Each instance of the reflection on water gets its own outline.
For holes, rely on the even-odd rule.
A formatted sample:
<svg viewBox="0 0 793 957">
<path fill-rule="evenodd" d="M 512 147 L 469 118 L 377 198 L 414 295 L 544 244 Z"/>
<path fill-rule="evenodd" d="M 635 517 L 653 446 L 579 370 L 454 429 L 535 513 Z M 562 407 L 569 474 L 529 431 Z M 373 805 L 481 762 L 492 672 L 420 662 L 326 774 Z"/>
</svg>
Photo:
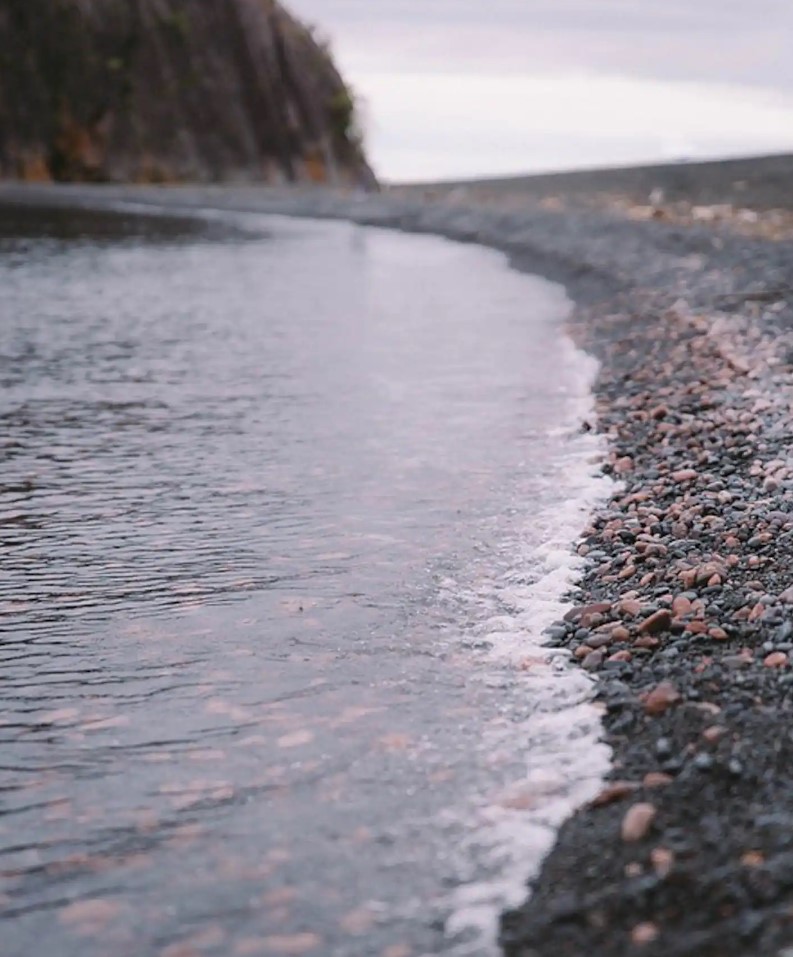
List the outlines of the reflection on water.
<svg viewBox="0 0 793 957">
<path fill-rule="evenodd" d="M 0 719 L 0 902 L 5 955 L 323 954 L 407 956 L 443 948 L 438 923 L 447 881 L 474 877 L 478 863 L 460 848 L 468 824 L 449 810 L 514 775 L 519 754 L 484 750 L 485 730 L 532 707 L 504 675 L 472 671 L 477 619 L 505 611 L 481 583 L 513 568 L 516 533 L 524 550 L 553 536 L 553 509 L 576 493 L 569 480 L 582 451 L 568 436 L 583 384 L 557 329 L 563 305 L 556 290 L 508 272 L 497 256 L 440 242 L 330 225 L 244 222 L 4 209 L 0 214 L 0 548 L 0 684 L 4 706 Z"/>
</svg>

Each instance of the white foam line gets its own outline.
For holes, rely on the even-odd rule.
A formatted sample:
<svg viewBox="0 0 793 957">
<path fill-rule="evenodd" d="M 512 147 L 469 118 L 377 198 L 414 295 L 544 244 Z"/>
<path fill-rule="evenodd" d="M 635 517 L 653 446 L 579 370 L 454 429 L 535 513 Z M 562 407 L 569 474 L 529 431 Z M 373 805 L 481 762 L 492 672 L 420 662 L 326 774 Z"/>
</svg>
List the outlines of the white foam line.
<svg viewBox="0 0 793 957">
<path fill-rule="evenodd" d="M 593 462 L 602 458 L 604 446 L 599 436 L 568 437 L 570 451 L 563 464 L 568 501 L 561 509 L 556 505 L 531 517 L 533 525 L 547 530 L 540 545 L 521 555 L 519 546 L 514 569 L 492 583 L 493 596 L 507 612 L 482 622 L 476 633 L 492 645 L 483 660 L 495 666 L 511 665 L 524 700 L 531 703 L 530 714 L 516 723 L 514 718 L 489 731 L 485 747 L 495 753 L 504 750 L 520 754 L 526 772 L 505 791 L 474 808 L 475 823 L 466 829 L 469 836 L 465 856 L 474 858 L 497 877 L 462 885 L 451 894 L 446 932 L 454 956 L 498 954 L 499 919 L 502 911 L 521 904 L 527 896 L 527 880 L 538 872 L 564 821 L 598 793 L 611 764 L 611 751 L 602 740 L 600 713 L 593 702 L 594 680 L 570 661 L 569 651 L 547 647 L 544 631 L 570 609 L 559 597 L 580 579 L 585 564 L 573 550 L 590 514 L 613 494 L 616 484 L 602 475 L 595 475 Z M 586 387 L 574 417 L 594 419 L 591 385 L 598 365 L 569 341 L 572 362 L 579 364 Z M 532 580 L 526 585 L 520 581 L 531 568 Z"/>
</svg>

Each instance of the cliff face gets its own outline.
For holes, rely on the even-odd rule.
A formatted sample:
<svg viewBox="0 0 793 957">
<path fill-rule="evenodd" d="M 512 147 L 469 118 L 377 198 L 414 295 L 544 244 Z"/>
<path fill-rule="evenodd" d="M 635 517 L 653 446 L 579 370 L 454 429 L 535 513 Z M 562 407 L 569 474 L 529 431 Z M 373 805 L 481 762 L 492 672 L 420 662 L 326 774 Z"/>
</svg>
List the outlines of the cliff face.
<svg viewBox="0 0 793 957">
<path fill-rule="evenodd" d="M 375 184 L 357 136 L 353 100 L 325 48 L 274 0 L 0 0 L 0 177 L 39 180 L 163 182 L 198 181 L 330 182 L 370 186 Z"/>
</svg>

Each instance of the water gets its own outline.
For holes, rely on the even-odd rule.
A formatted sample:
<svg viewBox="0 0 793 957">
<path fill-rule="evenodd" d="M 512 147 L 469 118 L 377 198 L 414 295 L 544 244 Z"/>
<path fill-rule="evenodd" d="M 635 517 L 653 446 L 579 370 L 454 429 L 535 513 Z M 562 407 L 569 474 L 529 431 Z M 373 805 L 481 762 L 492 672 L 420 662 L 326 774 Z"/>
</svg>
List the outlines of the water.
<svg viewBox="0 0 793 957">
<path fill-rule="evenodd" d="M 498 907 L 520 897 L 522 883 L 550 845 L 555 825 L 595 788 L 605 765 L 586 680 L 537 647 L 574 564 L 567 549 L 598 489 L 591 475 L 596 442 L 576 431 L 587 409 L 592 366 L 561 333 L 567 305 L 560 288 L 510 271 L 498 254 L 447 242 L 354 227 L 249 216 L 173 219 L 120 212 L 70 212 L 0 210 L 0 694 L 0 953 L 13 957 L 171 957 L 304 954 L 403 957 L 432 953 L 492 953 Z"/>
</svg>

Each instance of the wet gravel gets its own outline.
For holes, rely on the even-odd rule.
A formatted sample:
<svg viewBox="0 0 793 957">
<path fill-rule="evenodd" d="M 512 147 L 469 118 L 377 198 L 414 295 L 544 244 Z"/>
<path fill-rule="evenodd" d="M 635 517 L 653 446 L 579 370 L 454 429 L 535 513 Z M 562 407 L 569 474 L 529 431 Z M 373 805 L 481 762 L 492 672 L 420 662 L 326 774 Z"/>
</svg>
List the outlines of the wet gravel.
<svg viewBox="0 0 793 957">
<path fill-rule="evenodd" d="M 669 305 L 665 290 L 636 289 L 608 317 L 591 308 L 579 311 L 575 332 L 604 362 L 597 388 L 599 427 L 607 433 L 612 451 L 608 468 L 621 480 L 622 490 L 588 528 L 578 549 L 593 562 L 580 591 L 578 611 L 552 629 L 551 642 L 568 647 L 582 666 L 597 674 L 607 739 L 615 754 L 613 778 L 595 805 L 580 812 L 563 829 L 525 907 L 503 919 L 503 943 L 507 955 L 640 953 L 674 955 L 776 954 L 793 936 L 793 885 L 791 760 L 793 748 L 788 722 L 793 686 L 790 658 L 793 651 L 793 461 L 790 439 L 789 301 L 779 298 L 773 306 L 724 309 L 707 303 L 704 287 L 720 275 L 734 281 L 742 260 L 719 250 L 692 281 L 689 297 Z M 764 271 L 761 250 L 751 250 L 758 282 L 776 283 L 779 249 L 770 249 Z M 652 808 L 645 826 L 636 829 L 636 808 Z"/>
<path fill-rule="evenodd" d="M 519 212 L 371 198 L 352 201 L 307 193 L 298 196 L 241 190 L 104 191 L 104 198 L 334 216 L 482 242 L 508 251 L 517 266 L 565 283 L 577 306 L 571 328 L 576 339 L 603 363 L 596 387 L 598 420 L 581 426 L 605 432 L 611 449 L 606 469 L 620 480 L 619 491 L 585 531 L 579 549 L 591 562 L 575 599 L 578 609 L 552 628 L 548 638 L 596 676 L 607 741 L 615 753 L 613 774 L 600 797 L 565 824 L 523 907 L 504 916 L 501 941 L 508 957 L 647 955 L 778 955 L 793 942 L 793 737 L 789 725 L 793 693 L 793 242 L 742 238 L 716 226 L 634 222 L 604 213 L 524 209 Z M 58 193 L 66 203 L 97 196 L 79 190 Z M 52 193 L 27 191 L 27 202 Z"/>
</svg>

